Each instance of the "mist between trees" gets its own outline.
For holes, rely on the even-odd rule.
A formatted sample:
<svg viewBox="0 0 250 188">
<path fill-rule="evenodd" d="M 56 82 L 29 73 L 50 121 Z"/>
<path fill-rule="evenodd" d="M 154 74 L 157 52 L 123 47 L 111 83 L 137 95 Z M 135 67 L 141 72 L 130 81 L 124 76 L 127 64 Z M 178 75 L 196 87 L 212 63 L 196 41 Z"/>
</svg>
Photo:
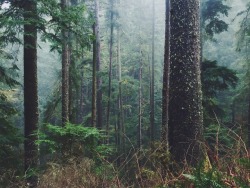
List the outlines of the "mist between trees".
<svg viewBox="0 0 250 188">
<path fill-rule="evenodd" d="M 248 0 L 78 0 L 0 0 L 0 21 L 0 155 L 0 187 L 229 187 L 249 187 L 250 109 L 250 79 L 249 48 L 250 24 L 249 15 L 250 5 Z"/>
</svg>

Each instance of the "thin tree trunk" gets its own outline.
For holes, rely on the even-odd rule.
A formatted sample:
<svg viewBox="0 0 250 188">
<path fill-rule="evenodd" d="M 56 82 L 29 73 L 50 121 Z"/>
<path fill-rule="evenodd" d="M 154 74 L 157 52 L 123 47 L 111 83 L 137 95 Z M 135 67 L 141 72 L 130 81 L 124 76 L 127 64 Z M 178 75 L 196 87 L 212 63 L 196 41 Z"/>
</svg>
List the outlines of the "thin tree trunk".
<svg viewBox="0 0 250 188">
<path fill-rule="evenodd" d="M 140 48 L 140 62 L 139 67 L 140 65 L 139 70 L 139 88 L 138 93 L 139 97 L 138 112 L 138 121 L 137 140 L 138 149 L 141 150 L 142 148 L 142 52 Z"/>
<path fill-rule="evenodd" d="M 97 62 L 96 63 L 97 81 L 97 127 L 100 129 L 102 129 L 103 125 L 102 125 L 103 120 L 102 113 L 102 81 L 100 71 L 101 73 L 101 66 L 100 55 L 101 57 L 100 50 L 101 52 L 100 39 L 99 22 L 99 0 L 95 0 L 95 5 L 96 27 L 96 57 Z"/>
<path fill-rule="evenodd" d="M 162 131 L 161 135 L 162 143 L 167 146 L 168 144 L 168 130 L 169 110 L 169 83 L 170 63 L 170 0 L 166 0 L 166 10 L 165 37 L 165 45 L 164 64 L 163 81 L 162 100 Z"/>
<path fill-rule="evenodd" d="M 81 70 L 81 83 L 80 94 L 79 107 L 78 118 L 78 122 L 79 124 L 83 123 L 84 109 L 84 80 L 83 82 L 84 76 L 84 70 Z"/>
<path fill-rule="evenodd" d="M 62 125 L 64 126 L 69 120 L 69 60 L 69 46 L 68 42 L 69 38 L 69 34 L 66 28 L 63 28 L 62 31 Z M 61 2 L 62 12 L 63 10 L 64 12 L 68 5 L 68 0 L 61 0 Z"/>
<path fill-rule="evenodd" d="M 152 113 L 151 108 L 151 102 L 152 86 L 152 70 L 151 72 L 152 66 L 152 62 L 150 60 L 150 56 L 148 53 L 148 60 L 149 64 L 148 68 L 149 74 L 149 95 L 150 111 L 150 117 L 149 119 L 151 122 L 151 111 Z M 151 135 L 152 131 L 151 132 L 152 126 L 151 128 L 151 123 L 150 121 L 150 125 L 148 130 L 147 135 L 150 139 L 151 149 L 153 149 L 153 147 L 151 139 Z"/>
<path fill-rule="evenodd" d="M 38 164 L 38 148 L 35 142 L 37 138 L 36 134 L 34 134 L 38 129 L 38 120 L 39 116 L 38 107 L 38 93 L 37 88 L 38 90 L 37 75 L 37 30 L 35 25 L 34 20 L 37 20 L 37 7 L 36 1 L 33 0 L 28 2 L 27 1 L 23 1 L 24 14 L 23 15 L 25 23 L 24 26 L 24 119 L 25 123 L 24 128 L 24 169 L 26 174 L 37 168 Z M 37 183 L 37 177 L 33 174 L 27 178 L 27 183 L 29 183 L 31 187 L 35 187 Z"/>
<path fill-rule="evenodd" d="M 76 123 L 76 118 L 75 114 L 74 103 L 76 100 L 76 98 L 79 97 L 75 95 L 77 95 L 77 92 L 74 92 L 74 88 L 73 84 L 74 85 L 73 81 L 74 71 L 76 64 L 75 66 L 74 58 L 72 56 L 72 43 L 70 43 L 69 48 L 69 122 L 74 123 Z"/>
<path fill-rule="evenodd" d="M 125 131 L 123 122 L 124 122 L 123 108 L 122 93 L 122 77 L 121 72 L 122 72 L 121 68 L 120 45 L 120 29 L 118 26 L 117 33 L 117 52 L 118 70 L 118 78 L 119 86 L 118 103 L 118 142 L 119 154 L 120 154 L 122 150 L 124 154 L 125 152 L 126 154 L 125 149 Z"/>
<path fill-rule="evenodd" d="M 118 71 L 118 81 L 119 85 L 118 104 L 118 129 L 117 133 L 118 137 L 118 155 L 121 155 L 121 153 L 125 154 L 126 153 L 125 148 L 125 135 L 124 120 L 123 108 L 122 93 L 122 73 L 121 56 L 121 52 L 120 33 L 120 27 L 118 24 L 117 29 L 117 53 Z M 117 0 L 117 22 L 119 23 L 120 4 L 120 0 Z M 120 157 L 118 161 L 118 167 L 120 164 Z"/>
<path fill-rule="evenodd" d="M 162 99 L 162 122 L 161 139 L 163 146 L 163 152 L 167 151 L 169 150 L 168 145 L 169 133 L 168 129 L 169 111 L 169 84 L 170 64 L 170 0 L 166 0 L 166 10 L 165 29 L 165 46 L 164 61 L 163 80 Z M 166 178 L 166 172 L 168 163 L 167 165 L 164 159 L 162 162 L 161 160 L 162 166 L 162 170 L 161 168 L 163 178 Z"/>
<path fill-rule="evenodd" d="M 96 106 L 97 90 L 96 73 L 96 69 L 97 53 L 97 39 L 95 38 L 93 42 L 93 58 L 92 75 L 92 114 L 91 123 L 93 127 L 96 127 Z M 96 22 L 93 26 L 93 32 L 96 38 Z"/>
<path fill-rule="evenodd" d="M 112 72 L 113 50 L 113 31 L 114 27 L 113 20 L 114 15 L 113 10 L 113 4 L 114 6 L 113 0 L 110 0 L 111 5 L 110 20 L 111 23 L 110 28 L 110 39 L 109 56 L 109 74 L 108 91 L 108 99 L 107 116 L 107 122 L 106 126 L 107 138 L 107 143 L 109 143 L 109 137 L 110 121 L 110 113 L 111 97 L 111 84 L 112 76 Z"/>
<path fill-rule="evenodd" d="M 155 0 L 153 0 L 152 2 L 153 4 L 152 9 L 153 14 L 152 19 L 152 59 L 151 80 L 150 97 L 150 131 L 150 139 L 151 143 L 153 143 L 155 139 L 155 108 L 154 95 L 155 75 L 154 77 L 155 67 L 154 69 L 155 65 Z"/>
</svg>

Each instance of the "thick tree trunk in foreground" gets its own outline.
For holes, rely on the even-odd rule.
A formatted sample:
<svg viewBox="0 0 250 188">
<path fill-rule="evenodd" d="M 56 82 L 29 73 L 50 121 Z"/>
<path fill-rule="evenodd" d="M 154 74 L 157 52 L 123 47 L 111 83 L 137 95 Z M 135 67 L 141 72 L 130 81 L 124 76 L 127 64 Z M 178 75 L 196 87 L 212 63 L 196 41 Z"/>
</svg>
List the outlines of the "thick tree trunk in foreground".
<svg viewBox="0 0 250 188">
<path fill-rule="evenodd" d="M 38 162 L 38 149 L 35 143 L 37 137 L 34 133 L 38 128 L 38 118 L 39 116 L 38 109 L 37 72 L 37 33 L 36 26 L 33 20 L 37 20 L 37 13 L 36 2 L 32 0 L 33 1 L 23 1 L 24 15 L 24 22 L 25 20 L 24 29 L 24 119 L 25 117 L 24 134 L 25 138 L 24 145 L 24 159 L 25 173 L 27 173 L 31 170 L 37 168 Z M 27 178 L 27 183 L 29 183 L 31 187 L 35 187 L 37 183 L 37 178 L 33 175 Z"/>
<path fill-rule="evenodd" d="M 201 81 L 200 78 L 200 34 L 199 23 L 200 19 L 199 14 L 199 0 L 191 0 L 187 1 L 179 0 L 171 0 L 171 27 L 170 50 L 171 54 L 170 59 L 170 90 L 169 113 L 169 141 L 170 151 L 174 159 L 178 162 L 187 162 L 188 164 L 195 165 L 200 159 L 202 155 L 202 151 L 201 146 L 203 126 L 202 111 Z"/>
<path fill-rule="evenodd" d="M 69 54 L 69 46 L 68 41 L 69 35 L 65 27 L 62 30 L 62 125 L 64 126 L 69 120 L 69 61 L 70 63 Z M 61 3 L 62 11 L 64 11 L 68 5 L 68 1 L 66 0 L 61 0 Z"/>
</svg>

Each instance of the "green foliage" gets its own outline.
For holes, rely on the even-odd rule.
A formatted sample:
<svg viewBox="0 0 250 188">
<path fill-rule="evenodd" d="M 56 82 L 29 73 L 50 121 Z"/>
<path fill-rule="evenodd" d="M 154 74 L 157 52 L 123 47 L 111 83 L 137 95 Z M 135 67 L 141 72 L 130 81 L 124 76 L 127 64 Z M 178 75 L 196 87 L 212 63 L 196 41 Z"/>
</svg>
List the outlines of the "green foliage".
<svg viewBox="0 0 250 188">
<path fill-rule="evenodd" d="M 42 24 L 40 28 L 42 32 L 42 40 L 51 42 L 51 51 L 55 50 L 61 52 L 61 45 L 63 40 L 70 42 L 74 38 L 82 48 L 90 48 L 94 37 L 92 33 L 91 27 L 93 24 L 93 20 L 85 5 L 81 4 L 76 6 L 68 6 L 62 11 L 60 4 L 55 0 L 41 0 L 39 6 L 39 12 L 42 17 L 40 19 Z M 66 30 L 70 34 L 68 38 L 61 38 L 61 34 L 62 30 Z M 48 15 L 49 17 L 51 19 L 48 19 Z"/>
<path fill-rule="evenodd" d="M 225 188 L 228 187 L 224 184 L 223 179 L 223 174 L 215 169 L 208 170 L 207 172 L 204 171 L 203 166 L 204 165 L 199 165 L 199 167 L 192 173 L 194 174 L 183 174 L 183 175 L 185 178 L 193 183 L 195 188 Z"/>
<path fill-rule="evenodd" d="M 19 149 L 19 145 L 23 140 L 19 129 L 14 127 L 10 122 L 10 121 L 1 115 L 0 116 L 0 125 L 1 123 L 0 130 L 0 172 L 4 172 L 5 170 L 10 168 L 14 169 L 18 166 L 20 165 L 20 158 L 16 157 L 21 154 L 20 153 Z"/>
<path fill-rule="evenodd" d="M 62 126 L 57 126 L 49 124 L 45 125 L 38 133 L 39 140 L 37 142 L 41 147 L 42 149 L 46 148 L 47 152 L 52 153 L 50 154 L 55 154 L 59 152 L 63 152 L 63 154 L 69 157 L 76 156 L 83 156 L 83 154 L 88 154 L 92 156 L 98 156 L 105 157 L 113 151 L 110 147 L 102 145 L 97 144 L 103 139 L 103 135 L 98 129 L 90 127 L 85 127 L 81 125 L 77 125 L 69 123 L 67 123 L 66 126 L 60 127 Z"/>
<path fill-rule="evenodd" d="M 223 66 L 219 66 L 216 61 L 204 60 L 202 63 L 202 67 L 201 72 L 202 70 L 202 75 L 201 79 L 202 79 L 203 90 L 203 94 L 206 98 L 213 97 L 215 96 L 218 91 L 222 91 L 230 88 L 231 87 L 235 87 L 237 83 L 238 79 L 236 75 L 236 72 L 228 68 Z"/>
<path fill-rule="evenodd" d="M 17 76 L 16 71 L 17 73 L 18 67 L 14 64 L 11 66 L 13 67 L 7 68 L 3 66 L 0 66 L 0 83 L 4 84 L 11 88 L 17 85 L 19 85 L 19 82 L 14 79 L 13 76 L 13 74 L 15 78 Z"/>
<path fill-rule="evenodd" d="M 250 3 L 248 3 L 245 9 L 237 14 L 236 18 L 237 17 L 241 16 L 242 18 L 241 17 L 240 27 L 237 33 L 237 42 L 238 42 L 236 50 L 241 53 L 244 65 L 243 64 L 243 69 L 241 72 L 241 83 L 239 87 L 237 88 L 236 93 L 234 97 L 234 108 L 241 108 L 243 112 L 248 112 L 246 103 L 247 104 L 249 103 L 250 91 L 250 63 L 249 56 L 250 28 L 249 15 L 250 7 Z M 248 121 L 249 115 L 248 113 L 244 113 L 246 114 L 241 117 L 243 118 L 237 118 L 238 115 L 236 110 L 236 121 L 238 121 L 241 123 Z"/>
<path fill-rule="evenodd" d="M 204 132 L 204 136 L 208 144 L 212 146 L 211 148 L 214 148 L 217 143 L 216 142 L 217 136 L 218 138 L 218 139 L 220 146 L 227 147 L 231 148 L 234 143 L 234 138 L 230 135 L 230 131 L 229 128 L 228 128 L 223 125 L 217 126 L 219 125 L 213 124 L 211 124 L 206 127 L 205 128 Z M 220 151 L 223 152 L 223 150 Z"/>
<path fill-rule="evenodd" d="M 248 170 L 246 171 L 250 171 L 250 159 L 248 158 L 241 158 L 237 160 L 237 161 L 241 167 L 242 168 Z"/>
<path fill-rule="evenodd" d="M 12 171 L 12 173 L 21 171 L 21 164 L 22 166 L 21 157 L 20 144 L 22 143 L 23 139 L 19 128 L 15 127 L 14 122 L 15 117 L 18 113 L 16 108 L 13 106 L 16 101 L 16 97 L 17 91 L 16 86 L 20 84 L 15 80 L 18 76 L 18 68 L 13 62 L 12 66 L 9 66 L 5 63 L 13 59 L 12 55 L 2 50 L 3 46 L 2 44 L 0 47 L 0 88 L 1 86 L 0 93 L 0 174 L 8 175 L 9 172 Z M 8 178 L 4 178 L 0 177 L 0 184 L 4 186 L 7 180 L 8 182 Z"/>
<path fill-rule="evenodd" d="M 13 119 L 17 113 L 16 109 L 14 108 L 12 103 L 8 100 L 6 96 L 2 95 L 1 94 L 0 101 L 0 174 L 3 175 L 8 175 L 8 173 L 10 173 L 12 177 L 14 173 L 16 175 L 23 171 L 22 170 L 22 151 L 20 147 L 20 145 L 23 141 L 23 137 L 19 128 L 15 127 Z M 9 181 L 8 178 L 0 177 L 0 185 L 4 185 Z"/>
<path fill-rule="evenodd" d="M 3 47 L 7 46 L 8 44 L 12 44 L 16 43 L 21 44 L 21 41 L 18 35 L 22 30 L 22 27 L 19 27 L 23 24 L 22 17 L 22 13 L 21 9 L 19 9 L 13 6 L 9 9 L 4 11 L 1 10 L 0 17 L 0 25 L 1 29 L 0 36 L 0 46 Z"/>
<path fill-rule="evenodd" d="M 249 14 L 250 9 L 250 5 L 249 2 L 245 10 L 242 11 L 237 14 L 237 16 L 244 16 L 241 22 L 240 28 L 238 32 L 237 33 L 238 40 L 237 51 L 241 51 L 242 49 L 247 48 L 247 46 L 249 42 L 250 31 Z"/>
<path fill-rule="evenodd" d="M 213 38 L 214 34 L 217 34 L 227 30 L 228 28 L 228 24 L 223 21 L 220 17 L 222 16 L 220 15 L 228 16 L 228 12 L 230 9 L 230 7 L 223 4 L 223 0 L 206 0 L 202 5 L 202 13 L 201 18 L 202 16 L 201 24 L 205 31 L 206 38 L 211 39 Z"/>
<path fill-rule="evenodd" d="M 232 174 L 232 171 L 230 174 L 216 169 L 215 168 L 210 170 L 206 172 L 203 170 L 202 165 L 198 168 L 192 173 L 188 174 L 183 174 L 184 177 L 188 180 L 192 182 L 194 187 L 197 188 L 220 188 L 235 187 L 248 188 L 249 186 L 249 178 L 247 174 L 248 174 L 250 165 L 249 160 L 248 158 L 240 158 L 242 159 L 237 159 L 238 163 L 236 167 L 235 165 L 234 168 L 238 169 L 238 170 L 237 174 Z M 229 167 L 233 169 L 233 164 Z M 240 169 L 242 169 L 246 170 L 245 172 Z"/>
<path fill-rule="evenodd" d="M 110 180 L 111 180 L 115 177 L 116 173 L 115 173 L 113 164 L 111 163 L 109 164 L 101 164 L 100 166 L 96 166 L 94 170 L 95 174 L 103 179 Z"/>
<path fill-rule="evenodd" d="M 236 72 L 228 68 L 223 66 L 218 66 L 217 61 L 213 61 L 207 60 L 206 59 L 202 62 L 201 75 L 202 88 L 203 96 L 203 100 L 204 112 L 205 118 L 210 118 L 214 117 L 215 113 L 218 117 L 220 117 L 224 114 L 222 109 L 219 106 L 217 100 L 217 93 L 220 91 L 228 90 L 230 88 L 235 88 L 238 81 L 238 77 L 236 76 Z"/>
</svg>

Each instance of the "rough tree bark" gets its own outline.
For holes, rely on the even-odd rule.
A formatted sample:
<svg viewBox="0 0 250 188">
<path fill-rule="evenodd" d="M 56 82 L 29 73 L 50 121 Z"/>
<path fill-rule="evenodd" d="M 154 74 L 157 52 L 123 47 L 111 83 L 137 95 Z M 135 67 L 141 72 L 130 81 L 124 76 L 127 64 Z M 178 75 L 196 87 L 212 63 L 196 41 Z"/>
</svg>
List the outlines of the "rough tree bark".
<svg viewBox="0 0 250 188">
<path fill-rule="evenodd" d="M 36 25 L 33 20 L 37 20 L 37 5 L 35 0 L 29 1 L 23 1 L 23 5 L 24 13 L 23 15 L 25 24 L 24 25 L 24 119 L 25 123 L 24 128 L 24 134 L 25 138 L 24 143 L 24 163 L 25 173 L 31 170 L 36 168 L 38 164 L 38 149 L 35 143 L 37 137 L 34 133 L 38 128 L 38 122 L 39 114 L 38 109 L 37 72 L 37 32 Z M 29 183 L 30 187 L 35 187 L 37 183 L 37 178 L 33 175 L 27 178 L 27 183 Z"/>
<path fill-rule="evenodd" d="M 186 162 L 191 165 L 195 165 L 202 158 L 202 152 L 201 145 L 203 128 L 202 107 L 201 85 L 200 74 L 200 33 L 199 0 L 191 0 L 187 1 L 179 0 L 171 0 L 171 14 L 170 18 L 171 26 L 170 49 L 171 54 L 170 57 L 170 89 L 169 112 L 169 141 L 170 151 L 174 159 L 178 162 Z"/>
<path fill-rule="evenodd" d="M 68 42 L 69 34 L 66 28 L 63 28 L 62 31 L 62 125 L 64 126 L 69 120 L 69 61 L 70 63 L 69 54 L 69 46 Z M 68 5 L 68 0 L 61 0 L 61 7 L 62 11 L 66 11 L 65 10 Z"/>
</svg>

